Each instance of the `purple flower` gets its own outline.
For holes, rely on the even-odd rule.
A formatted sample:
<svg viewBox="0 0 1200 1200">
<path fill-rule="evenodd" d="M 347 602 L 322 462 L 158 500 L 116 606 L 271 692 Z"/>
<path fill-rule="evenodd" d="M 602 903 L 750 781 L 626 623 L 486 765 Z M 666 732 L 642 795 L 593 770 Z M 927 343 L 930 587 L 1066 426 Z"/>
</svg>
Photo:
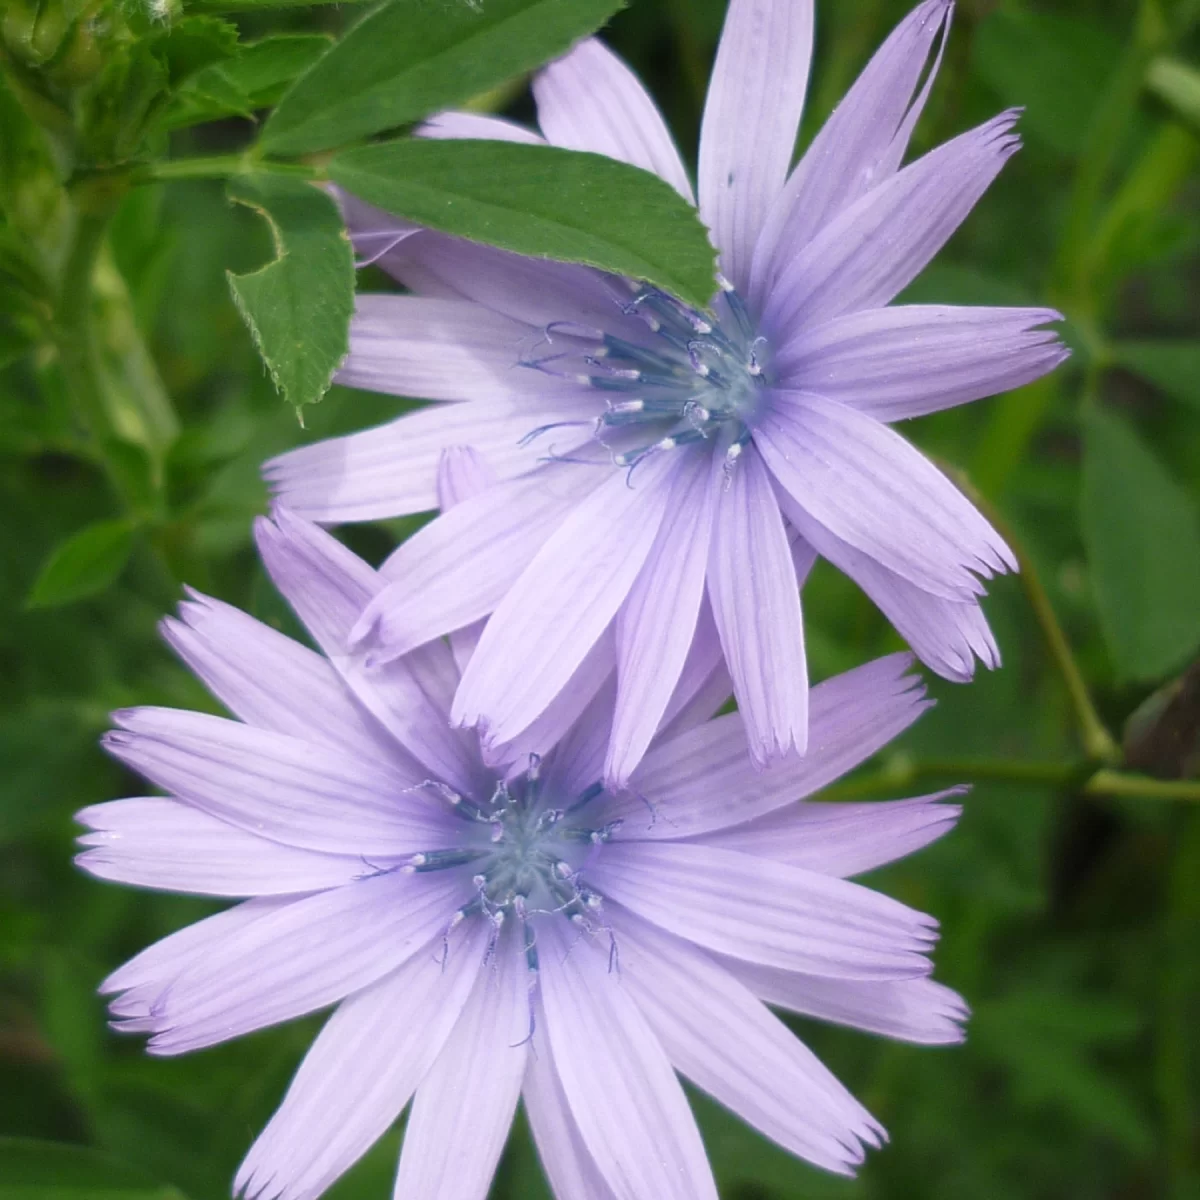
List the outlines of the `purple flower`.
<svg viewBox="0 0 1200 1200">
<path fill-rule="evenodd" d="M 738 716 L 711 717 L 725 693 L 723 669 L 687 675 L 667 706 L 667 722 L 624 793 L 608 793 L 600 781 L 616 685 L 611 681 L 563 726 L 481 756 L 477 736 L 449 727 L 447 716 L 469 634 L 372 668 L 347 643 L 353 622 L 384 581 L 331 536 L 283 510 L 257 530 L 267 569 L 323 651 L 321 656 L 223 603 L 194 594 L 163 627 L 170 644 L 239 720 L 155 707 L 120 712 L 105 745 L 117 758 L 168 792 L 85 808 L 82 866 L 96 876 L 139 886 L 247 899 L 148 948 L 105 981 L 117 1029 L 149 1034 L 151 1054 L 177 1055 L 333 1005 L 337 1006 L 237 1175 L 237 1192 L 261 1200 L 315 1198 L 354 1163 L 410 1103 L 397 1195 L 483 1200 L 520 1097 L 554 1191 L 563 1200 L 702 1200 L 717 1194 L 676 1070 L 787 1149 L 834 1172 L 849 1173 L 884 1130 L 768 1009 L 768 1004 L 921 1044 L 959 1042 L 966 1008 L 954 992 L 928 979 L 935 921 L 845 878 L 905 855 L 948 831 L 961 811 L 941 794 L 887 803 L 834 805 L 805 799 L 908 727 L 928 705 L 904 654 L 878 660 L 813 689 L 811 752 L 763 774 L 752 768 Z M 448 499 L 473 465 L 467 454 L 442 473 Z"/>
<path fill-rule="evenodd" d="M 709 93 L 700 145 L 700 210 L 720 247 L 725 283 L 710 319 L 660 292 L 579 267 L 528 259 L 423 230 L 343 198 L 355 241 L 414 294 L 360 296 L 342 382 L 447 402 L 366 432 L 304 448 L 270 462 L 266 471 L 281 502 L 320 522 L 370 519 L 431 508 L 437 455 L 448 444 L 467 443 L 485 452 L 503 486 L 417 533 L 383 568 L 389 582 L 353 633 L 380 657 L 398 655 L 452 629 L 494 613 L 455 699 L 452 717 L 504 742 L 526 729 L 563 689 L 598 686 L 615 670 L 619 690 L 605 780 L 623 785 L 647 748 L 698 633 L 714 621 L 758 764 L 808 744 L 806 664 L 798 587 L 818 553 L 855 578 L 931 668 L 956 681 L 971 678 L 976 657 L 995 667 L 1000 655 L 980 608 L 981 578 L 1016 566 L 1010 549 L 956 488 L 887 424 L 1025 384 L 1060 363 L 1067 352 L 1043 324 L 1060 318 L 1051 310 L 888 305 L 946 241 L 1018 145 L 1011 111 L 898 169 L 938 65 L 917 89 L 932 49 L 949 27 L 950 0 L 926 0 L 889 37 L 790 176 L 788 171 L 808 73 L 812 5 L 795 0 L 732 0 Z M 597 41 L 585 41 L 534 80 L 540 124 L 549 143 L 611 155 L 658 173 L 691 200 L 691 185 L 662 119 L 631 71 Z M 511 122 L 447 112 L 423 130 L 429 136 L 541 140 Z"/>
<path fill-rule="evenodd" d="M 317 522 L 365 520 L 431 508 L 437 455 L 447 444 L 470 444 L 485 453 L 504 483 L 493 495 L 433 522 L 399 549 L 383 571 L 389 582 L 354 631 L 380 657 L 398 655 L 462 624 L 494 614 L 455 699 L 453 718 L 507 741 L 538 718 L 611 629 L 614 652 L 590 667 L 595 684 L 615 669 L 619 692 L 605 779 L 622 785 L 646 750 L 686 660 L 696 627 L 713 619 L 758 764 L 808 744 L 806 661 L 798 587 L 818 553 L 858 581 L 924 661 L 948 679 L 969 680 L 977 657 L 995 667 L 1000 655 L 979 605 L 983 578 L 1016 567 L 1007 545 L 953 484 L 887 425 L 1029 383 L 1065 358 L 1048 309 L 888 306 L 930 261 L 1019 145 L 1010 111 L 899 168 L 937 69 L 927 60 L 950 26 L 950 0 L 926 0 L 891 35 L 789 175 L 811 52 L 812 4 L 803 0 L 732 0 L 705 109 L 699 156 L 699 208 L 719 248 L 724 281 L 710 317 L 663 293 L 581 267 L 528 259 L 417 228 L 344 197 L 354 242 L 414 294 L 360 296 L 341 382 L 444 402 L 375 429 L 277 457 L 265 470 L 281 502 Z M 607 155 L 658 173 L 690 200 L 691 184 L 661 116 L 630 70 L 598 41 L 586 40 L 535 78 L 534 93 L 546 142 Z M 541 141 L 532 131 L 478 114 L 444 113 L 422 131 L 429 136 Z"/>
</svg>

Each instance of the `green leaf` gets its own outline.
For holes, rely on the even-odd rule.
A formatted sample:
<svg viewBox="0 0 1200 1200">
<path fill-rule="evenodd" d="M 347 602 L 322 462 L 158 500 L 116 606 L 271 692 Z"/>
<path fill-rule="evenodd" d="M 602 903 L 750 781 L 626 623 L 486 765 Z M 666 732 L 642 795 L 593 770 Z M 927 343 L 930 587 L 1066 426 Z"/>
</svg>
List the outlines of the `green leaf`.
<svg viewBox="0 0 1200 1200">
<path fill-rule="evenodd" d="M 212 16 L 187 16 L 148 38 L 148 43 L 163 63 L 172 86 L 177 86 L 191 76 L 213 64 L 229 58 L 237 53 L 237 26 Z"/>
<path fill-rule="evenodd" d="M 1147 87 L 1195 128 L 1200 128 L 1200 71 L 1184 62 L 1163 56 L 1152 63 L 1147 74 Z"/>
<path fill-rule="evenodd" d="M 1187 247 L 1188 230 L 1170 219 L 1174 198 L 1191 180 L 1194 165 L 1200 157 L 1200 145 L 1190 131 L 1176 122 L 1164 122 L 1154 133 L 1105 210 L 1084 257 L 1084 269 L 1098 289 L 1112 290 L 1131 272 Z"/>
<path fill-rule="evenodd" d="M 277 258 L 257 271 L 244 275 L 227 274 L 233 295 L 274 383 L 286 400 L 298 407 L 318 401 L 329 387 L 334 371 L 349 349 L 348 333 L 353 304 L 355 282 L 353 253 L 337 207 L 327 194 L 306 182 L 288 177 L 263 175 L 234 179 L 227 188 L 230 198 L 259 212 L 271 227 Z"/>
<path fill-rule="evenodd" d="M 296 82 L 267 122 L 262 135 L 263 148 L 276 153 L 297 154 L 334 147 L 420 119 L 437 110 L 455 105 L 525 72 L 566 51 L 573 42 L 599 28 L 625 0 L 488 0 L 474 4 L 456 0 L 393 0 L 357 24 L 325 57 Z"/>
<path fill-rule="evenodd" d="M 1128 369 L 1173 398 L 1200 407 L 1200 341 L 1166 340 L 1138 340 L 1118 343 L 1110 348 L 1115 363 Z"/>
<path fill-rule="evenodd" d="M 1120 675 L 1137 680 L 1154 680 L 1176 667 L 1200 644 L 1200 524 L 1193 501 L 1121 418 L 1096 409 L 1085 416 L 1082 507 L 1083 530 L 1100 619 Z"/>
<path fill-rule="evenodd" d="M 19 102 L 4 79 L 0 77 L 0 211 L 12 227 L 39 244 L 53 244 L 69 217 L 69 208 L 51 143 L 45 131 L 36 124 Z"/>
<path fill-rule="evenodd" d="M 147 40 L 120 46 L 109 55 L 100 73 L 86 91 L 79 113 L 79 139 L 84 161 L 93 165 L 109 165 L 123 162 L 139 153 L 158 113 L 170 82 L 167 68 L 161 54 L 156 54 Z"/>
<path fill-rule="evenodd" d="M 1120 43 L 1090 19 L 1004 7 L 993 12 L 979 27 L 974 40 L 975 69 L 1005 103 L 1025 106 L 1022 128 L 1062 154 L 1073 155 L 1080 151 L 1092 119 L 1120 57 Z"/>
<path fill-rule="evenodd" d="M 100 592 L 113 583 L 127 562 L 133 545 L 134 525 L 126 519 L 108 519 L 92 523 L 72 535 L 56 548 L 41 569 L 26 601 L 26 608 L 50 607 L 66 604 Z"/>
<path fill-rule="evenodd" d="M 269 10 L 340 4 L 365 4 L 367 0 L 188 0 L 188 8 L 197 12 L 250 13 Z"/>
<path fill-rule="evenodd" d="M 181 1193 L 173 1187 L 155 1183 L 136 1171 L 102 1153 L 83 1146 L 21 1138 L 0 1138 L 0 1200 L 183 1200 Z"/>
<path fill-rule="evenodd" d="M 410 139 L 353 149 L 334 158 L 328 167 L 333 180 L 370 203 L 428 227 L 528 255 L 578 262 L 650 282 L 698 308 L 706 307 L 714 292 L 714 252 L 695 210 L 668 185 L 650 173 L 601 156 L 542 146 L 488 141 Z"/>
<path fill-rule="evenodd" d="M 322 34 L 283 34 L 240 46 L 236 57 L 209 66 L 195 75 L 180 88 L 165 123 L 168 128 L 178 128 L 228 116 L 248 116 L 256 110 L 278 103 L 291 81 L 314 64 L 330 47 L 332 39 Z"/>
</svg>

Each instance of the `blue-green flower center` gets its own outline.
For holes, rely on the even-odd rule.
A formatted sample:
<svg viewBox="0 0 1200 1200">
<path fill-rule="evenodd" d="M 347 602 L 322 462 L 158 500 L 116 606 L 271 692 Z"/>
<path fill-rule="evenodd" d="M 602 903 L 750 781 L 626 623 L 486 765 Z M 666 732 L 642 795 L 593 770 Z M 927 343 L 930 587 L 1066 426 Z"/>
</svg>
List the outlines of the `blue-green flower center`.
<svg viewBox="0 0 1200 1200">
<path fill-rule="evenodd" d="M 588 856 L 616 832 L 620 822 L 596 826 L 585 813 L 604 792 L 597 783 L 559 807 L 546 795 L 539 761 L 534 759 L 528 772 L 510 781 L 498 780 L 491 796 L 482 802 L 459 796 L 442 784 L 425 785 L 450 804 L 463 823 L 455 845 L 424 851 L 409 858 L 405 870 L 423 872 L 457 867 L 470 869 L 477 897 L 468 910 L 486 913 L 500 923 L 509 914 L 523 920 L 535 912 L 554 912 L 586 920 L 600 908 L 600 897 L 588 889 L 582 878 Z"/>
<path fill-rule="evenodd" d="M 768 382 L 769 368 L 766 340 L 756 333 L 751 316 L 735 290 L 724 281 L 711 315 L 694 310 L 663 291 L 638 284 L 622 311 L 641 320 L 653 336 L 637 341 L 561 322 L 547 327 L 542 352 L 521 364 L 606 392 L 606 409 L 594 422 L 592 442 L 607 450 L 614 466 L 630 468 L 651 454 L 706 440 L 732 464 L 748 441 Z M 557 425 L 533 430 L 528 438 L 540 436 Z"/>
</svg>

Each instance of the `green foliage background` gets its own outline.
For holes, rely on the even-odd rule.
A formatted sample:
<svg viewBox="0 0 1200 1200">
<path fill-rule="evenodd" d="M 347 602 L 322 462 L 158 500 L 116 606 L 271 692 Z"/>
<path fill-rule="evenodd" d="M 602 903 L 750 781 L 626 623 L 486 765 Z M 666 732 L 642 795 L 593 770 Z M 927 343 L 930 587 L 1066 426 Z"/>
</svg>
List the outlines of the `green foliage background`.
<svg viewBox="0 0 1200 1200">
<path fill-rule="evenodd" d="M 997 580 L 987 604 L 1006 664 L 967 689 L 934 683 L 940 706 L 840 794 L 897 795 L 960 779 L 977 783 L 957 832 L 874 882 L 943 921 L 937 973 L 975 1007 L 965 1047 L 923 1050 L 797 1021 L 796 1028 L 887 1126 L 893 1140 L 852 1183 L 828 1178 L 782 1154 L 701 1097 L 695 1101 L 723 1194 L 727 1199 L 1119 1200 L 1200 1197 L 1200 783 L 1200 615 L 1200 77 L 1195 2 L 1175 0 L 961 0 L 943 70 L 916 139 L 920 151 L 1011 104 L 1025 104 L 1025 147 L 911 297 L 957 303 L 1054 303 L 1067 314 L 1075 359 L 1051 380 L 907 427 L 920 446 L 960 470 L 1009 523 L 1068 640 L 1101 724 L 1124 742 L 1124 763 L 1067 685 L 1026 579 Z M 106 1156 L 0 1141 L 0 1200 L 102 1196 L 218 1200 L 316 1028 L 310 1020 L 180 1060 L 153 1060 L 107 1030 L 95 984 L 142 945 L 211 910 L 205 902 L 128 891 L 86 879 L 71 866 L 74 810 L 141 788 L 96 749 L 110 709 L 139 702 L 210 708 L 211 702 L 157 640 L 156 624 L 187 582 L 291 629 L 252 555 L 249 520 L 266 505 L 257 465 L 281 448 L 387 419 L 402 402 L 336 387 L 299 422 L 274 389 L 231 297 L 224 270 L 249 274 L 273 256 L 268 226 L 209 179 L 151 183 L 126 193 L 99 256 L 90 304 L 105 370 L 100 423 L 71 384 L 70 296 L 49 303 L 29 278 L 27 248 L 68 221 L 53 159 L 29 141 L 14 91 L 0 91 L 0 681 L 0 1136 L 91 1147 Z M 126 46 L 55 42 L 85 4 L 1 0 L 0 63 L 10 83 L 51 67 L 66 89 L 108 71 L 121 104 L 82 109 L 102 166 L 168 149 L 124 144 L 133 111 L 174 70 L 171 156 L 229 154 L 255 135 L 248 117 L 186 127 L 229 104 L 220 80 L 198 74 L 226 31 L 194 27 L 193 56 L 140 57 Z M 606 34 L 654 91 L 687 155 L 692 153 L 723 0 L 636 0 Z M 805 140 L 907 6 L 905 0 L 823 0 Z M 806 592 L 812 670 L 820 678 L 897 646 L 881 617 L 851 584 L 821 565 Z M 354 8 L 267 9 L 243 0 L 234 19 L 244 40 L 290 30 L 295 66 L 235 79 L 254 111 L 277 100 L 288 77 L 359 14 Z M 492 1191 L 497 1200 L 545 1197 L 532 1146 L 518 1127 Z M 330 1193 L 337 1200 L 389 1197 L 398 1137 L 391 1136 Z M 345 530 L 356 550 L 378 560 L 413 522 Z M 512 88 L 487 98 L 520 120 L 533 116 L 525 90 Z M 163 20 L 130 21 L 138 37 L 162 35 Z"/>
</svg>

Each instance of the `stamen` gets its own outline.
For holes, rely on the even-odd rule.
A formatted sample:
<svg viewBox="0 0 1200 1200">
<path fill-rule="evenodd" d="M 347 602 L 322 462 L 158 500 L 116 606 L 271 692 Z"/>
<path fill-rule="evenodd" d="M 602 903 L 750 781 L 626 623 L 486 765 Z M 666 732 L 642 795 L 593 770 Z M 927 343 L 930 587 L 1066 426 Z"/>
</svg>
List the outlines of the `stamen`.
<svg viewBox="0 0 1200 1200">
<path fill-rule="evenodd" d="M 405 873 L 420 873 L 467 865 L 481 857 L 481 852 L 469 849 L 442 849 L 413 854 L 400 869 Z"/>
<path fill-rule="evenodd" d="M 722 435 L 723 446 L 742 445 L 757 412 L 760 391 L 768 382 L 766 341 L 756 333 L 748 310 L 728 280 L 722 280 L 716 307 L 722 318 L 716 322 L 657 288 L 611 278 L 607 283 L 622 314 L 637 317 L 656 336 L 643 342 L 565 322 L 547 324 L 544 341 L 551 343 L 559 332 L 588 343 L 575 352 L 564 346 L 551 355 L 534 355 L 523 364 L 606 393 L 617 393 L 592 424 L 591 443 L 608 450 L 607 435 L 617 432 L 635 437 L 644 427 L 647 435 L 632 446 L 627 439 L 609 452 L 612 465 L 629 472 L 627 482 L 632 487 L 632 470 L 651 455 Z M 522 446 L 551 429 L 584 425 L 588 422 L 561 422 L 537 428 L 522 441 Z M 727 476 L 741 448 L 729 451 L 724 466 Z M 591 460 L 551 454 L 550 459 L 572 462 Z"/>
</svg>

